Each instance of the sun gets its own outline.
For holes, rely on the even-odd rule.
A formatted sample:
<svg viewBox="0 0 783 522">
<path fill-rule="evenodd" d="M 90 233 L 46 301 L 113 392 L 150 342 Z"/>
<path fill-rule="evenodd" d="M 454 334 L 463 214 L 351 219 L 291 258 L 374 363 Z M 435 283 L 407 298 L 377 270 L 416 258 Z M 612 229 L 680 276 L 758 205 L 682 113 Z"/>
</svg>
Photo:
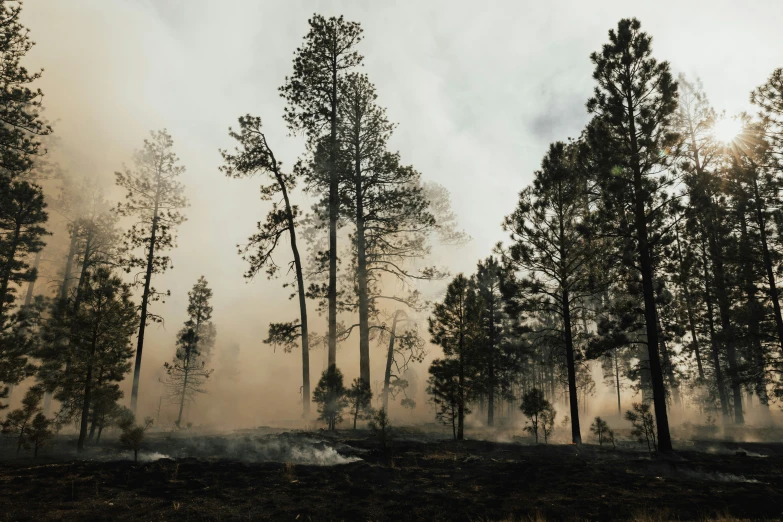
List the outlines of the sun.
<svg viewBox="0 0 783 522">
<path fill-rule="evenodd" d="M 737 119 L 724 118 L 717 121 L 713 126 L 712 133 L 717 140 L 723 143 L 729 143 L 735 140 L 742 131 L 743 127 L 741 120 Z"/>
</svg>

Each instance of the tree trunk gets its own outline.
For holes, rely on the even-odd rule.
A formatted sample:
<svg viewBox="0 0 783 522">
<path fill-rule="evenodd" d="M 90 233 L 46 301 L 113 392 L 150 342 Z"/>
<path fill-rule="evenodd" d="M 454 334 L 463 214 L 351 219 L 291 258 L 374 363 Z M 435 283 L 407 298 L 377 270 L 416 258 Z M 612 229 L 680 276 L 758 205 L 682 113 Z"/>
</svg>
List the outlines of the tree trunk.
<svg viewBox="0 0 783 522">
<path fill-rule="evenodd" d="M 659 443 L 661 451 L 672 451 L 672 446 L 669 431 L 668 415 L 666 409 L 666 393 L 658 350 L 658 317 L 655 299 L 655 293 L 653 269 L 648 237 L 641 166 L 637 141 L 636 124 L 633 109 L 633 99 L 629 90 L 627 94 L 629 111 L 628 118 L 632 154 L 631 163 L 633 174 L 634 213 L 637 238 L 639 252 L 645 310 L 645 318 L 650 368 L 650 375 L 652 383 L 654 408 L 656 417 Z"/>
<path fill-rule="evenodd" d="M 695 324 L 693 305 L 688 285 L 687 277 L 683 273 L 681 284 L 685 300 L 689 329 L 692 339 L 692 346 L 695 356 L 700 379 L 704 380 L 705 376 L 701 358 L 700 349 Z M 682 271 L 683 259 L 680 243 L 679 232 L 679 227 L 675 227 L 675 234 L 678 259 Z"/>
<path fill-rule="evenodd" d="M 160 193 L 160 178 L 161 174 L 159 169 L 157 176 L 157 185 L 154 206 L 149 247 L 148 251 L 143 293 L 142 295 L 140 321 L 132 387 L 130 408 L 135 417 L 137 405 L 143 345 L 148 312 L 148 304 L 150 293 L 156 239 L 158 222 L 158 216 Z"/>
<path fill-rule="evenodd" d="M 622 415 L 621 404 L 621 393 L 620 386 L 619 367 L 617 350 L 616 346 L 613 351 L 614 367 L 616 389 L 617 395 L 617 399 L 618 415 Z"/>
<path fill-rule="evenodd" d="M 23 445 L 27 422 L 25 422 L 21 428 L 19 437 L 17 441 L 17 446 L 16 455 L 18 456 L 20 452 Z"/>
<path fill-rule="evenodd" d="M 495 377 L 495 352 L 496 346 L 494 318 L 494 306 L 495 297 L 493 292 L 489 300 L 490 313 L 489 316 L 489 349 L 488 372 L 487 407 L 487 423 L 489 427 L 494 426 L 495 396 L 495 390 L 496 386 Z M 490 290 L 492 293 L 492 286 Z"/>
<path fill-rule="evenodd" d="M 457 436 L 455 420 L 455 412 L 452 403 L 451 419 L 453 438 L 455 440 L 457 440 Z"/>
<path fill-rule="evenodd" d="M 72 306 L 72 314 L 75 315 L 78 311 L 80 307 L 83 294 L 84 286 L 87 282 L 88 269 L 90 265 L 89 261 L 91 253 L 91 249 L 93 236 L 93 229 L 90 227 L 85 243 L 85 247 L 83 257 L 83 261 L 77 286 L 76 292 Z M 65 373 L 67 374 L 70 370 L 71 358 L 69 352 L 66 358 Z M 74 334 L 73 328 L 71 331 L 71 338 Z"/>
<path fill-rule="evenodd" d="M 755 207 L 757 222 L 759 229 L 763 256 L 763 260 L 768 281 L 770 296 L 772 302 L 776 326 L 776 331 L 782 354 L 783 354 L 783 318 L 781 315 L 781 308 L 770 254 L 767 239 L 765 218 L 763 213 L 762 202 L 757 181 L 757 175 L 754 164 L 753 180 L 753 184 L 755 199 Z"/>
<path fill-rule="evenodd" d="M 97 346 L 97 332 L 94 332 L 91 344 L 90 358 L 87 365 L 87 371 L 84 388 L 83 404 L 80 425 L 80 432 L 77 447 L 77 452 L 83 452 L 86 438 L 87 432 L 92 386 L 92 379 L 93 361 Z"/>
<path fill-rule="evenodd" d="M 711 253 L 713 260 L 713 268 L 715 273 L 716 291 L 719 310 L 719 314 L 722 330 L 722 336 L 726 349 L 727 360 L 729 365 L 729 375 L 733 397 L 734 413 L 734 424 L 744 424 L 744 416 L 742 410 L 741 383 L 739 376 L 735 345 L 734 331 L 731 322 L 730 302 L 727 290 L 727 285 L 723 263 L 722 250 L 716 238 L 717 232 L 713 226 L 713 230 L 708 234 Z"/>
<path fill-rule="evenodd" d="M 309 337 L 306 302 L 306 289 L 304 284 L 301 260 L 296 240 L 296 231 L 293 211 L 284 179 L 279 169 L 276 159 L 267 145 L 267 148 L 271 155 L 273 172 L 284 199 L 287 223 L 291 248 L 293 254 L 299 302 L 302 345 L 302 362 L 303 384 L 302 388 L 303 418 L 310 414 L 310 380 L 309 357 Z"/>
<path fill-rule="evenodd" d="M 465 373 L 464 362 L 464 347 L 465 347 L 463 318 L 460 319 L 459 344 L 459 350 L 458 389 L 458 417 L 457 440 L 463 440 L 464 436 L 464 407 L 465 403 L 464 382 Z"/>
<path fill-rule="evenodd" d="M 26 306 L 30 306 L 33 296 L 34 288 L 37 277 L 37 272 L 39 267 L 41 256 L 41 251 L 39 250 L 36 254 L 33 265 L 33 269 L 36 273 L 36 278 L 31 279 L 28 283 L 24 304 Z"/>
<path fill-rule="evenodd" d="M 93 409 L 92 421 L 90 427 L 90 431 L 88 437 L 88 442 L 93 440 L 97 425 L 100 417 L 100 413 L 97 404 Z M 102 383 L 103 377 L 103 370 L 102 368 L 96 380 L 96 387 L 100 387 Z"/>
<path fill-rule="evenodd" d="M 328 293 L 328 343 L 329 367 L 336 365 L 337 323 L 337 229 L 339 214 L 339 178 L 337 166 L 337 109 L 338 101 L 337 54 L 336 49 L 332 49 L 331 78 L 330 135 L 329 172 L 329 270 Z"/>
<path fill-rule="evenodd" d="M 365 246 L 365 225 L 363 205 L 363 186 L 362 182 L 360 138 L 359 134 L 360 128 L 358 122 L 355 126 L 354 146 L 355 150 L 354 167 L 354 177 L 356 204 L 356 237 L 357 259 L 357 278 L 359 309 L 359 323 L 360 337 L 359 341 L 360 357 L 360 379 L 370 384 L 369 318 L 368 273 Z"/>
<path fill-rule="evenodd" d="M 659 340 L 660 345 L 659 347 L 665 376 L 671 391 L 672 404 L 679 406 L 680 400 L 679 390 L 675 378 L 671 357 L 666 344 L 662 325 L 659 316 L 658 320 Z"/>
<path fill-rule="evenodd" d="M 755 389 L 762 407 L 768 412 L 768 399 L 766 391 L 764 353 L 761 341 L 761 336 L 759 320 L 764 315 L 756 297 L 757 290 L 754 282 L 752 256 L 747 229 L 744 204 L 738 210 L 740 221 L 741 241 L 740 245 L 741 253 L 741 263 L 743 267 L 743 277 L 745 281 L 745 291 L 747 300 L 748 316 L 748 330 L 750 345 L 751 360 L 755 364 L 758 375 L 755 381 Z"/>
<path fill-rule="evenodd" d="M 573 337 L 571 326 L 571 317 L 569 291 L 564 287 L 562 294 L 563 325 L 564 331 L 568 380 L 569 399 L 571 420 L 572 442 L 576 444 L 582 444 L 579 418 L 578 399 L 576 383 L 575 358 L 574 356 Z"/>
<path fill-rule="evenodd" d="M 708 270 L 708 260 L 706 250 L 702 242 L 702 253 L 704 270 L 705 292 L 705 300 L 707 307 L 708 323 L 710 334 L 711 348 L 716 384 L 718 391 L 721 406 L 723 422 L 726 423 L 729 415 L 728 404 L 728 399 L 726 395 L 724 381 L 720 364 L 719 350 L 714 322 L 714 316 L 709 275 Z"/>
<path fill-rule="evenodd" d="M 383 400 L 383 410 L 388 412 L 388 400 L 390 389 L 391 370 L 394 357 L 394 348 L 396 328 L 400 311 L 399 310 L 394 313 L 392 326 L 390 334 L 389 345 L 387 356 L 386 366 L 384 379 Z"/>
<path fill-rule="evenodd" d="M 194 342 L 189 342 L 186 349 L 185 360 L 183 366 L 183 374 L 184 372 L 182 391 L 180 401 L 178 417 L 175 424 L 179 429 L 181 423 L 186 395 L 188 382 L 190 357 L 193 349 L 195 349 Z M 198 330 L 200 326 L 201 318 L 198 316 L 196 323 L 195 331 L 196 339 L 198 339 Z"/>
</svg>

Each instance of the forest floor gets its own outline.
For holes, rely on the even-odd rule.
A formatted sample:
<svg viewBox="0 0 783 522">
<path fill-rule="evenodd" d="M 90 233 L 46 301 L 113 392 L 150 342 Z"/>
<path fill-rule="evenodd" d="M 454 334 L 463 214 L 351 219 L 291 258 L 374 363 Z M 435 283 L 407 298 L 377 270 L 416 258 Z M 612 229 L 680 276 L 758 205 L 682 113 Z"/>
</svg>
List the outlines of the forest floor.
<svg viewBox="0 0 783 522">
<path fill-rule="evenodd" d="M 36 459 L 15 456 L 6 439 L 0 452 L 0 521 L 95 520 L 347 520 L 459 520 L 470 521 L 555 520 L 701 520 L 728 515 L 745 519 L 776 520 L 783 518 L 783 444 L 678 440 L 675 454 L 652 457 L 629 440 L 616 449 L 589 445 L 507 443 L 473 440 L 460 442 L 440 440 L 416 429 L 399 430 L 387 454 L 368 431 L 286 432 L 269 429 L 241 431 L 230 435 L 151 433 L 136 464 L 109 438 L 76 459 L 73 452 L 74 437 L 61 436 Z"/>
</svg>

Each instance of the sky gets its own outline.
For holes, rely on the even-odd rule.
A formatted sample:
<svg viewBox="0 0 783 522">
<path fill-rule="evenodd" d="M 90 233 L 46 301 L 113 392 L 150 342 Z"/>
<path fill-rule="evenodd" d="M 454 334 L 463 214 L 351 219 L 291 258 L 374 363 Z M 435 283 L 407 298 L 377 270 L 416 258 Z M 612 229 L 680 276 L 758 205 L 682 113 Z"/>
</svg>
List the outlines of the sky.
<svg viewBox="0 0 783 522">
<path fill-rule="evenodd" d="M 45 69 L 40 83 L 48 116 L 60 140 L 55 155 L 72 177 L 88 177 L 114 197 L 113 177 L 152 129 L 168 128 L 186 173 L 183 177 L 190 203 L 172 258 L 175 268 L 157 279 L 154 286 L 169 289 L 173 295 L 154 310 L 165 317 L 165 326 L 148 329 L 142 369 L 141 413 L 151 413 L 158 405 L 163 362 L 173 355 L 175 334 L 185 319 L 187 292 L 202 274 L 213 287 L 219 348 L 239 343 L 238 382 L 212 382 L 209 396 L 190 412 L 194 420 L 249 425 L 296 418 L 301 356 L 276 352 L 262 342 L 269 322 L 295 319 L 298 308 L 278 281 L 242 279 L 246 266 L 235 251 L 269 210 L 258 198 L 257 180 L 231 180 L 219 173 L 220 149 L 233 147 L 227 131 L 245 113 L 262 116 L 270 146 L 289 167 L 303 151 L 303 139 L 289 136 L 282 119 L 284 104 L 277 90 L 292 69 L 292 55 L 306 33 L 311 14 L 340 15 L 361 23 L 365 36 L 358 49 L 365 57 L 363 70 L 377 86 L 379 100 L 398 127 L 390 145 L 427 180 L 447 187 L 461 226 L 474 238 L 468 245 L 447 251 L 440 256 L 452 273 L 469 273 L 504 235 L 499 224 L 514 208 L 518 192 L 529 182 L 550 142 L 578 136 L 588 119 L 584 106 L 593 89 L 590 53 L 599 50 L 620 18 L 636 16 L 653 39 L 653 56 L 670 62 L 673 72 L 701 78 L 714 107 L 732 113 L 751 109 L 747 95 L 783 63 L 783 4 L 780 0 L 728 1 L 551 1 L 488 0 L 483 2 L 424 0 L 378 1 L 226 0 L 26 0 L 22 19 L 37 44 L 27 57 L 27 67 Z M 358 347 L 349 344 L 337 353 L 349 380 L 358 375 Z M 381 376 L 383 350 L 372 348 L 373 381 Z M 322 353 L 313 351 L 311 361 L 313 386 L 322 366 Z M 255 405 L 235 400 L 239 393 L 259 397 Z M 310 329 L 323 332 L 326 320 L 316 317 Z"/>
</svg>

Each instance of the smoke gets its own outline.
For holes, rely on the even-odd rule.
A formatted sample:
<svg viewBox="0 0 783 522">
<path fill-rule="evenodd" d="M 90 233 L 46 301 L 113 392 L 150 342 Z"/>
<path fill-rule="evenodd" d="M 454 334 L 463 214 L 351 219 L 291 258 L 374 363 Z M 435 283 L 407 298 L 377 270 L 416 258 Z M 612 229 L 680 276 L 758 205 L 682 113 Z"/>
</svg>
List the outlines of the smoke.
<svg viewBox="0 0 783 522">
<path fill-rule="evenodd" d="M 168 459 L 172 457 L 161 453 L 156 452 L 152 452 L 140 451 L 138 455 L 138 461 L 144 463 L 149 462 L 153 462 L 162 459 Z M 134 460 L 134 454 L 131 450 L 121 453 L 120 458 L 124 460 Z"/>
<path fill-rule="evenodd" d="M 248 463 L 267 462 L 291 462 L 295 464 L 326 466 L 345 464 L 361 460 L 359 456 L 364 450 L 353 448 L 344 444 L 319 439 L 312 436 L 295 433 L 284 433 L 263 435 L 239 432 L 226 435 L 191 435 L 174 433 L 164 436 L 160 434 L 150 439 L 150 446 L 156 450 L 148 455 L 151 461 L 160 458 L 228 458 Z"/>
<path fill-rule="evenodd" d="M 152 129 L 167 127 L 175 140 L 175 149 L 187 171 L 183 179 L 191 204 L 172 255 L 175 268 L 154 280 L 155 288 L 171 291 L 171 298 L 152 307 L 166 322 L 148 327 L 141 376 L 139 414 L 158 416 L 160 367 L 174 355 L 176 333 L 185 319 L 188 289 L 204 274 L 214 289 L 214 322 L 218 330 L 215 373 L 208 392 L 187 408 L 186 422 L 227 428 L 274 423 L 296 425 L 300 412 L 301 361 L 298 353 L 282 354 L 261 343 L 269 323 L 293 319 L 298 310 L 278 281 L 244 281 L 245 265 L 235 253 L 269 209 L 258 201 L 257 180 L 228 180 L 218 172 L 219 148 L 231 147 L 226 128 L 248 111 L 262 116 L 277 155 L 290 167 L 302 150 L 301 140 L 287 137 L 277 88 L 291 69 L 291 52 L 300 44 L 313 9 L 305 3 L 278 2 L 275 8 L 251 2 L 78 0 L 59 2 L 38 0 L 25 3 L 22 17 L 37 44 L 25 64 L 31 70 L 46 69 L 40 83 L 59 143 L 56 158 L 74 179 L 91 178 L 115 201 L 123 195 L 113 188 L 113 176 Z M 556 15 L 544 4 L 532 7 L 509 1 L 485 8 L 480 15 L 443 1 L 423 11 L 415 2 L 368 8 L 356 2 L 321 3 L 318 11 L 360 21 L 365 29 L 366 72 L 377 83 L 381 102 L 400 126 L 392 145 L 429 180 L 447 187 L 459 222 L 476 240 L 464 249 L 442 253 L 442 260 L 452 272 L 470 271 L 503 235 L 499 223 L 513 208 L 517 193 L 530 179 L 549 140 L 577 134 L 588 115 L 575 101 L 551 118 L 551 91 L 559 84 L 558 99 L 585 100 L 592 91 L 589 56 L 626 7 L 617 1 L 599 17 L 584 17 L 586 11 L 576 7 Z M 719 108 L 747 101 L 747 93 L 779 63 L 775 45 L 757 46 L 753 41 L 781 41 L 775 24 L 760 5 L 704 12 L 678 2 L 669 2 L 682 16 L 674 20 L 660 3 L 638 7 L 639 15 L 654 34 L 661 57 L 675 60 L 674 69 L 699 72 Z M 417 408 L 411 413 L 392 403 L 390 415 L 419 420 L 434 419 L 425 394 L 426 364 L 439 354 L 436 349 L 415 371 L 421 380 L 409 379 Z M 44 279 L 54 280 L 62 267 L 63 219 L 52 214 L 51 248 L 44 252 Z M 353 339 L 338 351 L 338 362 L 349 383 L 358 373 L 358 349 Z M 605 400 L 590 403 L 586 417 L 611 411 L 613 398 L 607 391 Z M 737 33 L 733 39 L 712 39 L 711 28 L 725 26 L 730 19 Z M 371 358 L 373 379 L 384 373 L 383 352 L 373 347 Z M 320 351 L 311 352 L 311 387 L 317 383 L 322 360 Z M 325 322 L 310 303 L 311 331 L 324 332 Z M 225 359 L 220 355 L 228 337 L 243 348 Z M 176 412 L 164 405 L 160 423 L 170 423 Z M 704 22 L 695 28 L 681 21 L 695 18 Z M 298 193 L 294 195 L 302 209 L 310 206 Z M 122 385 L 128 402 L 131 378 Z M 241 379 L 233 378 L 232 369 L 241 369 Z M 726 79 L 726 69 L 741 72 Z M 13 397 L 18 405 L 23 387 Z M 485 173 L 478 184 L 475 172 Z"/>
</svg>

